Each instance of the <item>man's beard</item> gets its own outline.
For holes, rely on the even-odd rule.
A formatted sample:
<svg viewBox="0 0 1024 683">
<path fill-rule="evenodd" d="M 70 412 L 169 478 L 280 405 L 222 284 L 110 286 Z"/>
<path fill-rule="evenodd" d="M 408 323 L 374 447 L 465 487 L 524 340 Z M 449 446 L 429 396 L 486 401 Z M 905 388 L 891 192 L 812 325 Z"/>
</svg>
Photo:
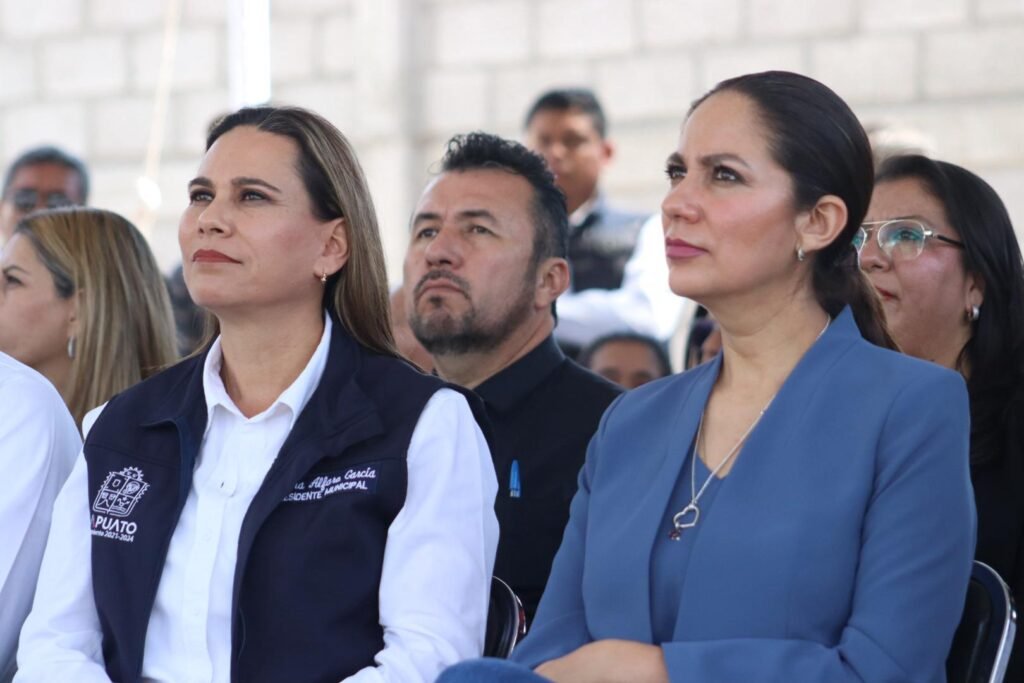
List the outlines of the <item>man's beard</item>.
<svg viewBox="0 0 1024 683">
<path fill-rule="evenodd" d="M 531 311 L 534 293 L 530 285 L 536 277 L 524 277 L 523 285 L 503 315 L 496 319 L 484 320 L 470 298 L 468 281 L 443 271 L 432 271 L 422 278 L 415 289 L 418 290 L 427 281 L 443 278 L 457 284 L 470 306 L 462 315 L 457 317 L 443 310 L 439 301 L 432 301 L 430 293 L 426 295 L 426 305 L 433 307 L 421 317 L 415 297 L 409 322 L 412 332 L 423 347 L 433 356 L 460 355 L 473 352 L 478 353 L 491 351 L 496 348 L 527 320 Z"/>
</svg>

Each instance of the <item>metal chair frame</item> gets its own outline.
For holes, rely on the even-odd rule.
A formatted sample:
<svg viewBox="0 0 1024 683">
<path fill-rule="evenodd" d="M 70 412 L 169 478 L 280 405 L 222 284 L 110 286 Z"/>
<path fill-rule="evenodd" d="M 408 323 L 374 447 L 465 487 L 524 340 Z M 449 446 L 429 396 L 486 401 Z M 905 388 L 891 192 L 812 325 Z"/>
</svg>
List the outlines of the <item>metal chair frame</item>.
<svg viewBox="0 0 1024 683">
<path fill-rule="evenodd" d="M 970 614 L 969 605 L 965 605 L 965 611 L 957 630 L 957 636 L 982 632 L 966 655 L 971 658 L 967 663 L 964 682 L 949 679 L 950 683 L 1001 683 L 1006 672 L 1016 630 L 1017 616 L 1013 598 L 1006 584 L 994 569 L 982 562 L 975 561 L 972 568 L 971 583 L 978 586 L 983 590 L 988 602 L 987 622 L 969 623 Z M 947 661 L 947 672 L 961 661 L 954 661 L 953 653 Z"/>
<path fill-rule="evenodd" d="M 526 633 L 526 615 L 521 601 L 509 585 L 501 579 L 496 576 L 492 577 L 484 655 L 489 657 L 508 658 L 517 644 Z"/>
</svg>

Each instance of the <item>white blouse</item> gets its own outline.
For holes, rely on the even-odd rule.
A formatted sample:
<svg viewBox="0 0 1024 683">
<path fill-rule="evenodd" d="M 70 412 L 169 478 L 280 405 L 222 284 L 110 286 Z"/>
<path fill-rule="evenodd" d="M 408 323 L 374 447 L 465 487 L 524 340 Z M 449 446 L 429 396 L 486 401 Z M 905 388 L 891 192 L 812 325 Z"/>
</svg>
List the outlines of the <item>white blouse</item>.
<svg viewBox="0 0 1024 683">
<path fill-rule="evenodd" d="M 3 473 L 3 488 L 0 494 L 0 681 L 8 681 L 13 672 L 18 635 L 30 607 L 49 528 L 53 502 L 71 470 L 82 443 L 78 428 L 56 388 L 44 376 L 0 352 L 0 469 Z"/>
<path fill-rule="evenodd" d="M 408 485 L 405 504 L 389 528 L 378 597 L 385 646 L 375 657 L 376 667 L 365 668 L 345 680 L 350 683 L 432 681 L 444 667 L 482 652 L 491 574 L 498 540 L 498 527 L 493 508 L 497 487 L 489 450 L 463 396 L 444 388 L 429 399 L 414 430 L 407 455 Z M 249 419 L 242 415 L 226 392 L 220 377 L 221 353 L 219 338 L 210 349 L 202 374 L 209 417 L 191 489 L 170 544 L 147 633 L 143 669 L 144 682 L 202 683 L 230 681 L 232 587 L 241 521 L 291 429 L 318 384 L 326 364 L 332 324 L 328 318 L 321 341 L 304 370 L 267 410 Z M 18 681 L 109 681 L 102 664 L 101 635 L 91 590 L 90 543 L 86 466 L 80 458 L 54 510 L 54 523 L 41 573 L 38 600 L 25 626 L 18 655 Z M 87 418 L 88 427 L 94 422 L 98 409 Z"/>
</svg>

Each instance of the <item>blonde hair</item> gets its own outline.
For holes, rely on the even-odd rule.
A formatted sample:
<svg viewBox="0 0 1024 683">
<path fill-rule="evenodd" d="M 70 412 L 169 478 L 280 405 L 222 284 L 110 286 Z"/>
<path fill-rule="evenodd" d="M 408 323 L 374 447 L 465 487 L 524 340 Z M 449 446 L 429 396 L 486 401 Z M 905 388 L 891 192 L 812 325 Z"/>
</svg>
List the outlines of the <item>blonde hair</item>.
<svg viewBox="0 0 1024 683">
<path fill-rule="evenodd" d="M 26 237 L 54 279 L 59 296 L 67 299 L 76 295 L 78 328 L 65 400 L 79 427 L 86 412 L 107 401 L 113 396 L 174 362 L 177 356 L 172 312 L 166 288 L 150 248 L 137 228 L 118 214 L 98 209 L 70 208 L 32 214 L 17 225 L 16 233 Z"/>
<path fill-rule="evenodd" d="M 334 125 L 314 112 L 296 107 L 267 107 L 242 108 L 220 119 L 211 127 L 206 144 L 207 151 L 220 136 L 238 126 L 248 126 L 293 140 L 299 148 L 297 171 L 310 198 L 313 214 L 322 221 L 345 217 L 350 257 L 345 266 L 328 279 L 322 303 L 361 345 L 377 353 L 397 356 L 391 323 L 385 264 L 375 209 L 365 177 L 354 151 L 346 138 Z M 217 326 L 208 324 L 206 342 L 211 341 Z"/>
</svg>

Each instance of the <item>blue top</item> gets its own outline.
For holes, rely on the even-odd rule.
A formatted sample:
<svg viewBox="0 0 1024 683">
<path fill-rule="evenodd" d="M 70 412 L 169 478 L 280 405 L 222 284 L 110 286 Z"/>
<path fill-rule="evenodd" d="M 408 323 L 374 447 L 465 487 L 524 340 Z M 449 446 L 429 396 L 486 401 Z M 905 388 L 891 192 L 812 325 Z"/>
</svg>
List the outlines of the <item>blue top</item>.
<svg viewBox="0 0 1024 683">
<path fill-rule="evenodd" d="M 671 682 L 719 681 L 944 682 L 944 662 L 962 608 L 973 555 L 975 514 L 968 472 L 969 411 L 964 380 L 954 372 L 864 342 L 849 310 L 845 310 L 800 360 L 747 440 L 745 450 L 719 488 L 712 512 L 701 519 L 682 581 L 671 638 L 660 642 Z M 591 640 L 617 638 L 655 644 L 652 568 L 656 544 L 666 539 L 666 515 L 686 459 L 679 454 L 691 442 L 721 365 L 721 356 L 713 362 L 625 393 L 607 410 L 589 448 L 563 541 L 533 627 L 512 658 L 531 667 L 574 650 Z"/>
<path fill-rule="evenodd" d="M 659 644 L 672 640 L 683 588 L 684 580 L 694 544 L 703 530 L 711 509 L 718 490 L 725 483 L 716 476 L 709 479 L 711 472 L 700 457 L 695 457 L 695 450 L 692 446 L 680 471 L 679 481 L 666 509 L 662 532 L 655 540 L 651 563 L 651 606 L 653 643 Z M 691 502 L 693 490 L 699 492 L 705 481 L 709 482 L 698 502 L 700 517 L 696 525 L 679 533 L 677 541 L 672 539 L 671 533 L 674 529 L 673 517 Z M 692 472 L 696 472 L 695 489 L 691 489 Z"/>
</svg>

